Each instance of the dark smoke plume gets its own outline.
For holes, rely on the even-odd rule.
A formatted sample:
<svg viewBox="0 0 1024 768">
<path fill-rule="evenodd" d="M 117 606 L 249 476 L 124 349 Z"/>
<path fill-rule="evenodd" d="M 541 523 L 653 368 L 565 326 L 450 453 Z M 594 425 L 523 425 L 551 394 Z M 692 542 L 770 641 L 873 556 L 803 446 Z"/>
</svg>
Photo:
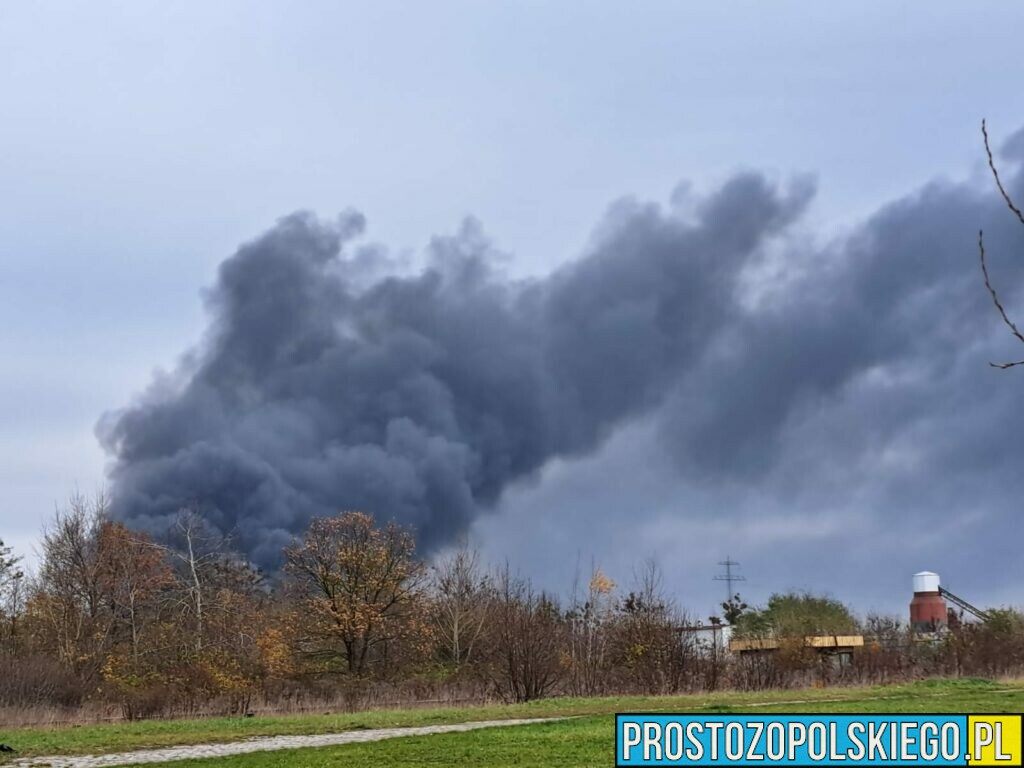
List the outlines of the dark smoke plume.
<svg viewBox="0 0 1024 768">
<path fill-rule="evenodd" d="M 209 299 L 213 322 L 206 339 L 167 381 L 160 381 L 136 404 L 101 420 L 100 437 L 114 459 L 110 476 L 117 514 L 135 525 L 160 532 L 182 505 L 197 504 L 260 564 L 274 567 L 282 546 L 313 517 L 353 507 L 415 526 L 426 549 L 445 544 L 496 503 L 512 482 L 529 479 L 552 459 L 591 455 L 622 427 L 644 416 L 657 426 L 662 450 L 688 487 L 722 492 L 719 503 L 684 508 L 687 517 L 741 513 L 748 522 L 767 509 L 791 508 L 809 520 L 859 498 L 858 516 L 883 519 L 889 529 L 914 523 L 924 513 L 955 519 L 981 480 L 1012 465 L 1001 487 L 1017 499 L 1024 413 L 1016 390 L 991 377 L 985 358 L 1006 343 L 977 271 L 976 230 L 984 226 L 994 269 L 1014 307 L 1021 294 L 1009 266 L 1021 248 L 1022 232 L 993 191 L 966 184 L 935 183 L 878 211 L 844 237 L 821 244 L 794 224 L 814 193 L 806 178 L 780 189 L 759 175 L 744 173 L 703 199 L 678 195 L 670 209 L 625 200 L 611 207 L 583 255 L 543 279 L 511 280 L 498 269 L 502 260 L 474 223 L 430 244 L 425 268 L 414 274 L 399 273 L 381 248 L 357 245 L 364 219 L 354 212 L 326 224 L 307 214 L 294 214 L 223 262 Z M 1013 163 L 1023 155 L 1021 134 L 1008 143 L 1007 173 L 1014 195 L 1024 197 Z M 589 509 L 595 525 L 618 511 Z"/>
<path fill-rule="evenodd" d="M 493 248 L 471 221 L 454 237 L 433 240 L 425 269 L 416 274 L 372 276 L 389 264 L 378 248 L 353 246 L 365 223 L 355 212 L 327 224 L 306 213 L 295 213 L 224 261 L 208 300 L 214 321 L 204 344 L 185 359 L 171 382 L 158 382 L 137 404 L 103 418 L 97 431 L 115 461 L 111 473 L 116 515 L 140 527 L 160 531 L 184 505 L 198 505 L 216 527 L 231 531 L 257 562 L 273 566 L 283 545 L 313 517 L 353 507 L 415 526 L 426 549 L 447 542 L 496 501 L 510 482 L 530 476 L 553 457 L 591 453 L 618 425 L 659 405 L 738 308 L 738 280 L 758 260 L 767 239 L 781 233 L 802 211 L 813 191 L 805 179 L 782 191 L 755 174 L 736 176 L 688 215 L 626 201 L 612 208 L 586 254 L 543 280 L 513 281 L 496 270 Z"/>
</svg>

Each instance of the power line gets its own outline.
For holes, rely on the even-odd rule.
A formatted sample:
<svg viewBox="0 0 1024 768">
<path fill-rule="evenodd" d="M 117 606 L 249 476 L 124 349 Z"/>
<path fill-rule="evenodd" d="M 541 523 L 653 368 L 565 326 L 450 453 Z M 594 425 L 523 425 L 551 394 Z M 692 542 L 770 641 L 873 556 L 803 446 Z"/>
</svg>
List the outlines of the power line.
<svg viewBox="0 0 1024 768">
<path fill-rule="evenodd" d="M 726 582 L 727 592 L 727 602 L 731 601 L 736 593 L 733 587 L 734 583 L 747 581 L 744 576 L 734 572 L 734 568 L 738 568 L 740 563 L 731 559 L 728 555 L 725 560 L 719 562 L 718 565 L 723 566 L 725 572 L 714 576 L 712 580 Z"/>
</svg>

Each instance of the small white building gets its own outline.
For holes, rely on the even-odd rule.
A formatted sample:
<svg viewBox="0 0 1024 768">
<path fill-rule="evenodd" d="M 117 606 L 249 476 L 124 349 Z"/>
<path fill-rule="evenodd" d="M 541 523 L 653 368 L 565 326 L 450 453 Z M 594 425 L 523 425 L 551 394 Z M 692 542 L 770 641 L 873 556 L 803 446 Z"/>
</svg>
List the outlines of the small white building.
<svg viewBox="0 0 1024 768">
<path fill-rule="evenodd" d="M 728 652 L 732 633 L 732 627 L 724 623 L 718 624 L 703 624 L 678 628 L 680 633 L 692 639 L 695 647 L 700 654 L 713 655 Z"/>
</svg>

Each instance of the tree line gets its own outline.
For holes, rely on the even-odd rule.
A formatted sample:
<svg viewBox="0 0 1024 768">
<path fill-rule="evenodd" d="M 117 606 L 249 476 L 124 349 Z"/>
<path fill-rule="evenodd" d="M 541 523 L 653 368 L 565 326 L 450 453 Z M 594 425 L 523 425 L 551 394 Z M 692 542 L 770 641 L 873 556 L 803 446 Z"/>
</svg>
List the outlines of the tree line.
<svg viewBox="0 0 1024 768">
<path fill-rule="evenodd" d="M 0 542 L 0 711 L 39 712 L 41 717 L 110 716 L 132 718 L 213 712 L 347 708 L 422 702 L 522 702 L 553 695 L 662 694 L 727 687 L 760 688 L 824 682 L 881 681 L 939 674 L 1000 674 L 1024 668 L 1024 622 L 1016 611 L 996 611 L 985 625 L 958 624 L 939 642 L 920 643 L 898 620 L 872 616 L 862 623 L 839 601 L 814 595 L 775 595 L 761 608 L 747 606 L 738 596 L 722 604 L 722 615 L 697 621 L 670 598 L 655 561 L 640 566 L 629 589 L 621 588 L 597 566 L 579 576 L 566 597 L 547 593 L 508 566 L 487 568 L 476 551 L 464 546 L 430 562 L 417 556 L 413 530 L 354 511 L 311 521 L 306 534 L 283 551 L 284 567 L 270 578 L 258 571 L 194 510 L 182 510 L 168 532 L 156 539 L 113 520 L 103 494 L 92 497 L 73 495 L 42 533 L 37 572 L 27 575 L 11 550 Z M 770 634 L 794 639 L 777 653 L 733 657 L 714 631 L 694 629 L 699 624 L 730 627 L 737 634 Z M 865 632 L 869 640 L 849 664 L 837 666 L 801 644 L 808 634 Z"/>
</svg>

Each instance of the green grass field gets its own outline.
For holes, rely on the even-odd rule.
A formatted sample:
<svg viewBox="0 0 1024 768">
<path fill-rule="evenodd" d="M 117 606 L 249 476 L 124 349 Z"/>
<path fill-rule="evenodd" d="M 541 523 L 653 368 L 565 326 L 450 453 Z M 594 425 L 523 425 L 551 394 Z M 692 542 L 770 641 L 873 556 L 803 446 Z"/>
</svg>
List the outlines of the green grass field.
<svg viewBox="0 0 1024 768">
<path fill-rule="evenodd" d="M 393 766 L 585 766 L 612 765 L 613 713 L 626 711 L 787 712 L 1024 712 L 1024 683 L 960 680 L 923 682 L 901 686 L 822 689 L 756 693 L 728 693 L 667 697 L 627 697 L 596 699 L 554 699 L 517 706 L 370 712 L 357 714 L 160 721 L 43 729 L 0 729 L 0 741 L 18 748 L 18 756 L 99 753 L 185 744 L 231 741 L 255 736 L 327 733 L 347 730 L 450 723 L 520 717 L 572 716 L 572 720 L 511 728 L 393 739 L 384 742 L 252 754 L 228 758 L 176 762 L 168 765 L 237 768 L 388 765 Z"/>
</svg>

